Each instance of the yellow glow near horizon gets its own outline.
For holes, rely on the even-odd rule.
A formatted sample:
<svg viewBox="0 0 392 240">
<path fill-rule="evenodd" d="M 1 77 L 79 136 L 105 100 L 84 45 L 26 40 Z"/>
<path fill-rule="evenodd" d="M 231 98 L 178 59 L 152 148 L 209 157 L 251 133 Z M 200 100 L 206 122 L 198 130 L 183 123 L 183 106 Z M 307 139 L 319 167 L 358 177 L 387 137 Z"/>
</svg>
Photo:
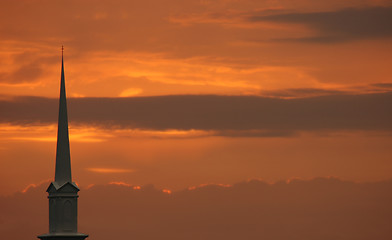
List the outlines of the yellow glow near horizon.
<svg viewBox="0 0 392 240">
<path fill-rule="evenodd" d="M 88 168 L 85 170 L 91 171 L 89 172 L 102 173 L 130 173 L 136 171 L 132 169 L 126 169 L 110 168 Z"/>
<path fill-rule="evenodd" d="M 0 124 L 0 134 L 1 132 L 0 140 L 18 141 L 49 142 L 57 142 L 57 124 L 43 125 L 22 125 Z M 69 135 L 70 141 L 81 142 L 102 142 L 111 137 L 112 135 L 107 132 L 106 133 L 95 128 L 89 127 L 79 127 L 75 128 L 70 128 Z"/>
</svg>

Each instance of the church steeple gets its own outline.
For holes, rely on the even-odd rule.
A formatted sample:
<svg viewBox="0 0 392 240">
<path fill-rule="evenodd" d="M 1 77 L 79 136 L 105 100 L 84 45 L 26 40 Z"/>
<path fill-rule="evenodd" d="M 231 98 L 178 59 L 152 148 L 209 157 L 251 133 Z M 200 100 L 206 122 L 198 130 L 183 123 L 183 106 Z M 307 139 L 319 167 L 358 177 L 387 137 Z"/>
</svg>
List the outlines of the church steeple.
<svg viewBox="0 0 392 240">
<path fill-rule="evenodd" d="M 49 233 L 37 236 L 42 240 L 83 240 L 89 236 L 78 232 L 77 225 L 77 212 L 78 194 L 79 188 L 72 180 L 71 174 L 70 151 L 68 129 L 68 122 L 66 96 L 65 85 L 63 47 L 62 48 L 62 58 L 60 92 L 58 126 L 56 160 L 55 181 L 50 184 L 47 190 L 49 194 Z"/>
<path fill-rule="evenodd" d="M 64 49 L 62 46 L 62 60 L 61 73 L 60 94 L 59 107 L 58 124 L 57 145 L 56 158 L 55 181 L 60 185 L 61 185 L 67 182 L 72 182 L 71 170 L 69 141 L 68 126 L 67 106 L 66 97 L 65 83 L 64 66 L 64 60 L 63 53 Z"/>
</svg>

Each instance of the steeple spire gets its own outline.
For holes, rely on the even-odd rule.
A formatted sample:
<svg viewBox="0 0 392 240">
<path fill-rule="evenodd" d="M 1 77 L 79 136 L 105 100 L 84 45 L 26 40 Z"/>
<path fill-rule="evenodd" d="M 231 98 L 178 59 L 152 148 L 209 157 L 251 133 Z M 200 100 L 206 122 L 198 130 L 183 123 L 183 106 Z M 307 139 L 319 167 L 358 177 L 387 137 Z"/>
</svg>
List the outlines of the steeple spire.
<svg viewBox="0 0 392 240">
<path fill-rule="evenodd" d="M 62 62 L 60 92 L 59 108 L 58 125 L 57 144 L 56 161 L 55 178 L 55 182 L 61 185 L 67 182 L 72 182 L 71 172 L 70 153 L 69 141 L 68 126 L 67 108 L 66 97 L 65 83 L 64 68 L 64 61 L 63 54 L 64 48 L 62 45 Z"/>
</svg>

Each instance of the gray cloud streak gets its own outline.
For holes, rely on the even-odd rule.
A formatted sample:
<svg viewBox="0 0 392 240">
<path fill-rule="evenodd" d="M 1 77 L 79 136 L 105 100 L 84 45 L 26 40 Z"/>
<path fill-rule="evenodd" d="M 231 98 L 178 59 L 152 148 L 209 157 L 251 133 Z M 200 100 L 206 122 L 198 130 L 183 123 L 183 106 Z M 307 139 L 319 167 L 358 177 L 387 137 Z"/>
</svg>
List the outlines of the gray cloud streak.
<svg viewBox="0 0 392 240">
<path fill-rule="evenodd" d="M 320 32 L 320 36 L 313 37 L 280 39 L 282 41 L 297 41 L 323 43 L 331 43 L 356 39 L 363 39 L 385 37 L 392 37 L 392 7 L 375 7 L 373 8 L 362 8 L 358 9 L 352 8 L 344 9 L 333 12 L 290 13 L 286 14 L 267 15 L 267 16 L 254 15 L 248 18 L 248 21 L 253 22 L 266 22 L 289 23 L 295 23 L 304 24 Z"/>
<path fill-rule="evenodd" d="M 392 112 L 390 108 L 392 101 L 392 93 L 385 93 L 381 94 L 355 95 L 337 95 L 298 99 L 279 99 L 250 96 L 232 96 L 198 95 L 121 98 L 81 98 L 69 99 L 69 116 L 71 124 L 89 124 L 107 127 L 134 128 L 159 130 L 170 129 L 179 129 L 184 130 L 193 129 L 221 131 L 221 135 L 229 134 L 229 130 L 238 131 L 261 130 L 261 135 L 277 135 L 287 132 L 288 136 L 294 131 L 341 130 L 392 130 Z M 0 122 L 15 124 L 55 123 L 57 119 L 57 100 L 39 97 L 18 97 L 11 100 L 0 100 Z M 254 135 L 255 131 L 248 134 Z"/>
</svg>

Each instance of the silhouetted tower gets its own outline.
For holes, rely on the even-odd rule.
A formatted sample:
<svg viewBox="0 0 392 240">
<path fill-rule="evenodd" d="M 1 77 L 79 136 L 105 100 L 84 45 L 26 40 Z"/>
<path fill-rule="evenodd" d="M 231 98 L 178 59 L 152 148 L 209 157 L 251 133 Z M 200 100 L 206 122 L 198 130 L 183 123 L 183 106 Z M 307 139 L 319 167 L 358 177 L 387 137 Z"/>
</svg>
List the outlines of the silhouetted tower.
<svg viewBox="0 0 392 240">
<path fill-rule="evenodd" d="M 77 201 L 79 188 L 72 180 L 71 173 L 70 150 L 69 144 L 68 125 L 67 109 L 64 72 L 63 47 L 62 48 L 62 58 L 61 81 L 60 93 L 57 140 L 56 162 L 55 175 L 55 181 L 50 184 L 47 190 L 49 194 L 49 233 L 38 236 L 41 240 L 62 240 L 66 239 L 71 240 L 82 240 L 89 236 L 85 234 L 78 233 L 77 228 Z"/>
</svg>

